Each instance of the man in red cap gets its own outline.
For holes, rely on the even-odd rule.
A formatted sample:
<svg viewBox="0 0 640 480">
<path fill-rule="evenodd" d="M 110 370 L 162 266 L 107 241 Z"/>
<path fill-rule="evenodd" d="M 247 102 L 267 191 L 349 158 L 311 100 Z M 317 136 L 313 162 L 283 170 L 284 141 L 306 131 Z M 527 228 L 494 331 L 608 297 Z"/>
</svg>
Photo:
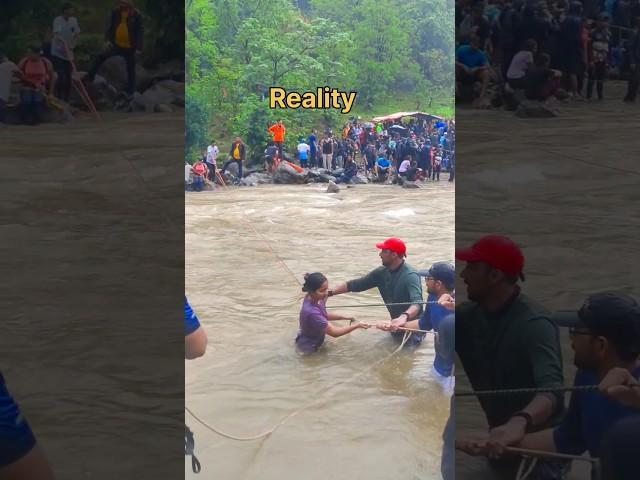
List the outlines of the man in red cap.
<svg viewBox="0 0 640 480">
<path fill-rule="evenodd" d="M 382 265 L 361 278 L 339 284 L 329 291 L 329 296 L 352 292 L 360 292 L 374 288 L 378 288 L 384 302 L 388 304 L 387 308 L 392 321 L 379 322 L 377 326 L 383 330 L 392 332 L 392 337 L 402 340 L 404 333 L 397 328 L 404 326 L 408 321 L 419 317 L 422 311 L 423 300 L 421 282 L 418 273 L 405 262 L 406 252 L 406 244 L 398 238 L 388 238 L 382 243 L 375 245 L 380 251 Z M 405 345 L 417 345 L 424 339 L 424 334 L 413 332 Z"/>
<path fill-rule="evenodd" d="M 508 237 L 489 235 L 480 239 L 469 248 L 456 250 L 456 259 L 467 262 L 461 276 L 467 288 L 468 301 L 458 307 L 456 313 L 456 351 L 474 390 L 494 390 L 528 388 L 555 388 L 563 385 L 563 374 L 557 326 L 552 321 L 549 312 L 521 293 L 518 281 L 523 279 L 524 257 L 519 247 Z M 534 394 L 478 396 L 489 426 L 489 433 L 486 438 L 471 440 L 458 433 L 457 448 L 476 455 L 478 444 L 496 452 L 505 446 L 519 444 L 527 433 L 550 427 L 557 424 L 564 410 L 564 398 L 560 392 Z M 549 461 L 539 460 L 530 479 L 549 480 L 562 478 L 566 465 Z M 517 460 L 510 459 L 491 462 L 497 478 L 513 478 L 517 468 Z"/>
</svg>

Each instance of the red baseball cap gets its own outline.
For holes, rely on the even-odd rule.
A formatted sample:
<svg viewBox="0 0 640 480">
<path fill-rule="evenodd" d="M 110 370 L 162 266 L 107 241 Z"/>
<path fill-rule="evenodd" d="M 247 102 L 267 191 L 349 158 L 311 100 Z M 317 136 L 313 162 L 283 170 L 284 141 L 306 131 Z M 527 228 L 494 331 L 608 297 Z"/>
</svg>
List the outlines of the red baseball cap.
<svg viewBox="0 0 640 480">
<path fill-rule="evenodd" d="M 389 250 L 397 254 L 402 256 L 406 256 L 406 246 L 404 242 L 398 238 L 393 237 L 387 239 L 382 243 L 375 244 L 377 248 L 383 250 L 381 249 Z"/>
<path fill-rule="evenodd" d="M 475 242 L 470 248 L 462 249 L 456 249 L 456 259 L 469 262 L 484 262 L 510 276 L 518 277 L 524 281 L 523 266 L 524 268 L 524 257 L 519 247 L 508 237 L 496 235 L 488 235 Z"/>
</svg>

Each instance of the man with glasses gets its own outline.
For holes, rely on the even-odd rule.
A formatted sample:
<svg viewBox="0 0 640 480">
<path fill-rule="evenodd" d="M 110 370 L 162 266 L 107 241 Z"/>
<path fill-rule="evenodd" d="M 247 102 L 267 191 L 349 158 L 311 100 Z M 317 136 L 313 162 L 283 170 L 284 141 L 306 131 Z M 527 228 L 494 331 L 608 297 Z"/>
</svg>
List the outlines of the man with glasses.
<svg viewBox="0 0 640 480">
<path fill-rule="evenodd" d="M 398 329 L 405 326 L 408 321 L 418 318 L 422 311 L 423 299 L 420 278 L 415 270 L 405 262 L 406 252 L 406 245 L 400 238 L 388 238 L 383 242 L 375 245 L 380 251 L 380 257 L 382 265 L 361 278 L 341 283 L 329 290 L 329 296 L 343 294 L 349 292 L 362 292 L 373 288 L 377 288 L 384 302 L 388 304 L 387 309 L 391 317 L 390 321 L 377 323 L 377 327 L 382 330 L 391 332 L 392 337 L 397 340 L 402 340 L 405 332 Z M 405 345 L 418 346 L 424 337 L 424 333 L 412 332 Z"/>
<path fill-rule="evenodd" d="M 440 299 L 453 299 L 452 294 L 455 287 L 455 269 L 452 263 L 446 262 L 436 262 L 429 269 L 418 272 L 420 276 L 425 278 L 425 283 L 428 294 L 427 301 L 421 319 L 407 322 L 406 327 L 436 332 L 437 336 L 435 343 L 435 357 L 432 369 L 432 373 L 440 385 L 449 393 L 453 388 L 452 375 L 453 370 L 455 346 L 454 335 L 455 331 L 453 315 L 449 309 L 440 303 Z"/>
<path fill-rule="evenodd" d="M 575 353 L 574 363 L 578 369 L 574 382 L 575 387 L 598 386 L 612 369 L 622 369 L 637 382 L 640 377 L 640 306 L 635 299 L 627 295 L 608 292 L 595 294 L 588 297 L 579 311 L 555 316 L 557 324 L 570 327 L 571 345 Z M 619 421 L 632 416 L 640 419 L 640 410 L 610 398 L 597 390 L 574 390 L 565 417 L 557 427 L 526 435 L 519 446 L 523 448 L 577 455 L 588 452 L 592 458 L 600 458 L 602 453 L 602 442 L 609 430 Z M 633 477 L 618 476 L 617 479 Z M 635 383 L 627 380 L 627 385 Z M 636 478 L 639 472 L 635 470 Z"/>
<path fill-rule="evenodd" d="M 509 238 L 490 234 L 480 239 L 469 248 L 456 251 L 456 258 L 467 263 L 461 274 L 467 289 L 468 301 L 456 308 L 456 351 L 474 390 L 494 390 L 528 388 L 554 388 L 564 385 L 558 331 L 547 311 L 521 292 L 518 281 L 523 279 L 524 257 L 519 247 Z M 489 433 L 479 438 L 466 438 L 458 431 L 457 448 L 471 455 L 488 455 L 495 478 L 514 478 L 518 465 L 517 458 L 498 459 L 505 446 L 518 444 L 529 433 L 557 424 L 564 408 L 563 396 L 560 392 L 531 394 L 480 396 L 479 400 L 489 426 Z M 567 465 L 540 459 L 528 478 L 532 480 L 562 479 Z"/>
</svg>

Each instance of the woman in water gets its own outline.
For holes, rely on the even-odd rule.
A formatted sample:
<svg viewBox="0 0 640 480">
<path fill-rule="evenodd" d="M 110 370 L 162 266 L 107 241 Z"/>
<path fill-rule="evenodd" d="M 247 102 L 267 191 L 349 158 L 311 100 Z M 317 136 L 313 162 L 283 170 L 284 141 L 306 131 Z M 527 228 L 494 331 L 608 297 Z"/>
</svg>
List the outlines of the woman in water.
<svg viewBox="0 0 640 480">
<path fill-rule="evenodd" d="M 336 338 L 350 333 L 359 328 L 369 329 L 369 325 L 361 322 L 353 323 L 347 326 L 339 327 L 331 324 L 329 320 L 349 320 L 353 322 L 356 318 L 327 312 L 325 304 L 328 296 L 328 279 L 321 273 L 317 272 L 305 275 L 305 281 L 302 290 L 307 293 L 304 299 L 300 314 L 300 329 L 295 341 L 298 351 L 305 353 L 311 353 L 317 351 L 324 341 L 325 334 Z"/>
</svg>

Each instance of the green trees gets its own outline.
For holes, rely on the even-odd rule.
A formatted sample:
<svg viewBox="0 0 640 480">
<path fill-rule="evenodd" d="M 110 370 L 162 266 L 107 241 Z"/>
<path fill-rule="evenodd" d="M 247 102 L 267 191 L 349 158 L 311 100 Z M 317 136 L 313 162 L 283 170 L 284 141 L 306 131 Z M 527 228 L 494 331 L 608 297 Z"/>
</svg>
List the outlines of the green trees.
<svg viewBox="0 0 640 480">
<path fill-rule="evenodd" d="M 18 1 L 2 1 L 0 12 L 0 48 L 16 61 L 24 55 L 29 44 L 41 45 L 46 38 L 47 30 L 51 28 L 54 18 L 61 13 L 61 6 L 68 0 L 22 0 Z M 150 63 L 182 59 L 184 54 L 183 2 L 178 0 L 166 0 L 161 2 L 154 0 L 139 0 L 135 3 L 145 19 L 146 48 L 142 59 Z M 76 8 L 76 14 L 83 32 L 78 48 L 80 68 L 85 68 L 90 56 L 95 55 L 95 48 L 101 48 L 108 13 L 118 4 L 112 0 L 76 0 L 71 2 Z"/>
<path fill-rule="evenodd" d="M 302 92 L 326 85 L 339 89 L 358 92 L 356 111 L 363 112 L 397 97 L 409 109 L 427 107 L 429 97 L 445 98 L 452 105 L 454 78 L 453 60 L 454 12 L 453 0 L 270 0 L 186 0 L 186 27 L 187 95 L 189 104 L 196 104 L 209 119 L 208 130 L 228 141 L 235 135 L 241 135 L 249 147 L 251 156 L 258 159 L 267 139 L 266 128 L 273 121 L 282 118 L 288 128 L 287 143 L 290 148 L 314 126 L 336 128 L 343 118 L 335 111 L 269 110 L 266 103 L 269 87 L 278 86 Z M 188 130 L 200 128 L 200 123 L 187 117 L 187 140 L 195 142 L 200 136 Z M 203 144 L 189 143 L 186 150 L 201 150 Z"/>
</svg>

